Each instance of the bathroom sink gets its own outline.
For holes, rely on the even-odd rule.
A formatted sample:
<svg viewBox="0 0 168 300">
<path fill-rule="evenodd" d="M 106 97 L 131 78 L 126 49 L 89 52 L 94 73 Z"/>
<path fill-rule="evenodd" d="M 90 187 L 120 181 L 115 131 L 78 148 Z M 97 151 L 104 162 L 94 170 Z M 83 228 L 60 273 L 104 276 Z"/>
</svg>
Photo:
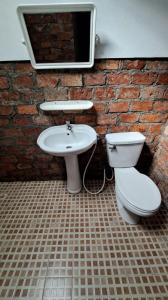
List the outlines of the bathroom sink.
<svg viewBox="0 0 168 300">
<path fill-rule="evenodd" d="M 67 175 L 67 188 L 70 193 L 78 193 L 82 187 L 80 174 L 78 160 L 78 155 L 86 151 L 94 145 L 97 141 L 97 134 L 95 130 L 91 127 L 87 125 L 82 125 L 70 124 L 68 121 L 67 124 L 59 126 L 54 126 L 47 129 L 42 132 L 39 136 L 37 140 L 37 144 L 41 149 L 49 154 L 56 156 L 63 156 L 65 160 Z"/>
<path fill-rule="evenodd" d="M 38 138 L 37 143 L 42 150 L 50 154 L 57 156 L 65 156 L 75 154 L 77 155 L 84 152 L 90 148 L 96 141 L 97 139 L 97 135 L 94 129 L 91 127 L 87 125 L 79 125 L 73 124 L 71 125 L 72 129 L 71 130 L 67 129 L 67 125 L 55 126 L 51 127 L 45 130 L 40 134 Z"/>
</svg>

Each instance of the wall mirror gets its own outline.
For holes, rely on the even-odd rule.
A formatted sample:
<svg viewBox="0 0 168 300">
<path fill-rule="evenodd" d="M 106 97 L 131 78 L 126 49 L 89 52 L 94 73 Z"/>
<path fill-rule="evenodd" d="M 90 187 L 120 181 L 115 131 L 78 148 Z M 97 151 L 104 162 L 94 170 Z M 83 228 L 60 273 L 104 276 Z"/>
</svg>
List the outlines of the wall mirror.
<svg viewBox="0 0 168 300">
<path fill-rule="evenodd" d="M 92 67 L 94 63 L 95 41 L 95 32 L 96 12 L 94 4 L 79 4 L 42 5 L 29 5 L 19 6 L 17 10 L 24 38 L 25 44 L 29 53 L 30 59 L 33 67 L 37 69 L 71 68 L 88 68 Z"/>
</svg>

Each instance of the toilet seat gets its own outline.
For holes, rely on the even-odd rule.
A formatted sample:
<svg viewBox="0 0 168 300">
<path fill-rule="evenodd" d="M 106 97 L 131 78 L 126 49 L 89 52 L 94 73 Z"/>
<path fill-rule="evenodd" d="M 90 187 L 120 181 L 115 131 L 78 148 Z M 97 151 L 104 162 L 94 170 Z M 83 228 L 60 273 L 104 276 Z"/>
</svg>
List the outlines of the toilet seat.
<svg viewBox="0 0 168 300">
<path fill-rule="evenodd" d="M 160 206 L 161 202 L 161 198 L 160 191 L 152 180 L 147 176 L 139 172 L 133 167 L 129 168 L 115 168 L 116 190 L 121 194 L 120 199 L 125 207 L 129 210 L 141 216 L 146 216 L 154 214 Z"/>
</svg>

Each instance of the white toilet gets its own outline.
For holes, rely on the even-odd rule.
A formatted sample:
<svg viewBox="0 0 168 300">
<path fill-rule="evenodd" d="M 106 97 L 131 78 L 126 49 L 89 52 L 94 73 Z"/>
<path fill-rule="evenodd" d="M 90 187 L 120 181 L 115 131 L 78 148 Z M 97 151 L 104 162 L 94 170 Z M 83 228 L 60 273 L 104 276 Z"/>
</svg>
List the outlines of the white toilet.
<svg viewBox="0 0 168 300">
<path fill-rule="evenodd" d="M 107 134 L 106 136 L 107 156 L 108 154 L 109 165 L 114 168 L 115 176 L 115 187 L 117 203 L 120 214 L 125 221 L 130 224 L 137 224 L 139 220 L 140 216 L 146 217 L 155 214 L 158 210 L 160 206 L 161 202 L 161 196 L 160 192 L 158 188 L 152 180 L 147 176 L 137 171 L 134 167 L 136 165 L 142 150 L 145 139 L 144 135 L 138 132 L 126 132 L 122 133 L 115 133 Z"/>
</svg>

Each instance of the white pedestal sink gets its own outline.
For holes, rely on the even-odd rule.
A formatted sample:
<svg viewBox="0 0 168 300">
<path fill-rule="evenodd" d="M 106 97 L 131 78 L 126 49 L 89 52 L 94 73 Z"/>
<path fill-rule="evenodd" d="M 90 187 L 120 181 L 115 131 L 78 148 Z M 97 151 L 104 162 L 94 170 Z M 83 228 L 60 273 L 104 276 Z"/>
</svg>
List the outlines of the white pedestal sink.
<svg viewBox="0 0 168 300">
<path fill-rule="evenodd" d="M 80 176 L 78 160 L 78 154 L 85 152 L 95 144 L 97 140 L 97 134 L 95 130 L 91 127 L 87 125 L 81 125 L 71 124 L 70 126 L 64 125 L 51 127 L 43 131 L 39 136 L 37 140 L 38 146 L 44 151 L 52 155 L 57 156 L 63 156 L 65 160 L 67 175 L 67 188 L 70 193 L 78 193 L 81 189 L 82 185 Z"/>
</svg>

